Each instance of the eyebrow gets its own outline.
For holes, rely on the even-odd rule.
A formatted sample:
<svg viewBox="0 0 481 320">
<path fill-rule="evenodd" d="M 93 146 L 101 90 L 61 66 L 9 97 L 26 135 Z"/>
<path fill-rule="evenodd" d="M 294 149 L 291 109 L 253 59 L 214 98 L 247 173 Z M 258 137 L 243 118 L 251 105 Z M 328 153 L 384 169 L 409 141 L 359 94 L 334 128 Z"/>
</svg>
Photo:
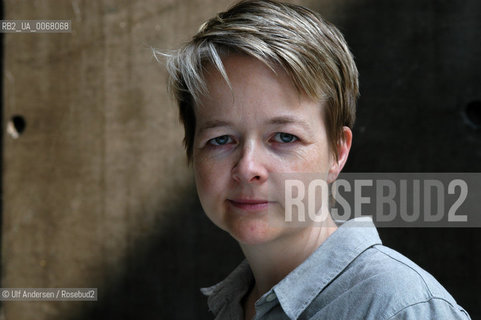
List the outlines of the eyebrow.
<svg viewBox="0 0 481 320">
<path fill-rule="evenodd" d="M 289 116 L 281 116 L 270 119 L 267 124 L 272 124 L 281 125 L 290 124 L 299 125 L 303 127 L 307 131 L 311 132 L 311 128 L 309 124 L 304 120 Z"/>
<path fill-rule="evenodd" d="M 265 123 L 268 125 L 283 125 L 290 124 L 299 125 L 309 132 L 312 130 L 309 124 L 304 120 L 289 116 L 280 116 L 270 119 Z M 218 127 L 227 127 L 232 125 L 232 123 L 228 121 L 218 120 L 209 120 L 199 127 L 199 132 L 210 129 Z"/>
<path fill-rule="evenodd" d="M 210 120 L 206 122 L 201 126 L 199 128 L 199 132 L 209 129 L 218 127 L 229 126 L 231 125 L 231 122 L 220 120 Z"/>
</svg>

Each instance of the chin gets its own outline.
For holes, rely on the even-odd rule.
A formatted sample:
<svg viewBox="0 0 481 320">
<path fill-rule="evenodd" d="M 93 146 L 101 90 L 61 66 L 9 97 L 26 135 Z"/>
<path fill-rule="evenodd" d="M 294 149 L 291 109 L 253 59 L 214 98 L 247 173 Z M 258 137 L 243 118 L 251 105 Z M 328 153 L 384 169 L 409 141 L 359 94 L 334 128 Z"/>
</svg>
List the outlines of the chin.
<svg viewBox="0 0 481 320">
<path fill-rule="evenodd" d="M 238 241 L 240 244 L 249 245 L 253 245 L 262 244 L 270 241 L 274 239 L 278 235 L 279 230 L 275 228 L 271 225 L 264 221 L 260 221 L 253 219 L 248 219 L 250 220 L 237 221 L 228 231 L 234 239 Z"/>
</svg>

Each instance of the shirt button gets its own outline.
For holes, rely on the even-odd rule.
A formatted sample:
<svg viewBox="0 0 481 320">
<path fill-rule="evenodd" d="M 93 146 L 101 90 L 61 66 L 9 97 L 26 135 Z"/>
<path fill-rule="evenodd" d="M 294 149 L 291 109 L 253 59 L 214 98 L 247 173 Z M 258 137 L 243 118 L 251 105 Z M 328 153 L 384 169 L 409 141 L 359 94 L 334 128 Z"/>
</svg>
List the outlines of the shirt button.
<svg viewBox="0 0 481 320">
<path fill-rule="evenodd" d="M 270 302 L 276 299 L 276 294 L 273 292 L 271 293 L 266 297 L 266 301 L 269 302 Z"/>
</svg>

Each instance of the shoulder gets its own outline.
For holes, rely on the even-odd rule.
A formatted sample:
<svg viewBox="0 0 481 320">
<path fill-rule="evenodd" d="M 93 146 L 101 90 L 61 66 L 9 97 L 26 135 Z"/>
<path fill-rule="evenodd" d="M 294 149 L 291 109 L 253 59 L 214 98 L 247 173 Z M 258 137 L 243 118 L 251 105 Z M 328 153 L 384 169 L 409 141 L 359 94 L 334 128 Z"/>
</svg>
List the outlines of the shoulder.
<svg viewBox="0 0 481 320">
<path fill-rule="evenodd" d="M 352 262 L 351 269 L 359 274 L 355 279 L 385 294 L 392 294 L 401 295 L 407 299 L 417 299 L 430 298 L 434 296 L 442 297 L 448 300 L 455 301 L 450 295 L 433 276 L 406 257 L 398 252 L 382 245 L 375 245 L 367 250 Z"/>
<path fill-rule="evenodd" d="M 316 315 L 341 314 L 341 319 L 458 319 L 470 319 L 467 314 L 447 291 L 433 276 L 406 257 L 396 251 L 382 245 L 374 245 L 363 252 L 350 263 L 339 275 L 318 297 L 318 306 L 324 310 Z"/>
<path fill-rule="evenodd" d="M 442 285 L 429 273 L 408 258 L 396 251 L 382 245 L 375 245 L 367 250 L 356 259 L 351 266 L 353 272 L 358 273 L 353 279 L 364 292 L 361 299 L 373 306 L 373 311 L 377 312 L 379 317 L 382 313 L 382 319 L 470 319 L 464 311 Z"/>
<path fill-rule="evenodd" d="M 448 301 L 434 297 L 433 298 L 410 305 L 400 310 L 385 320 L 392 320 L 425 319 L 448 320 L 469 320 L 471 319 L 466 311 L 458 305 L 454 305 Z"/>
</svg>

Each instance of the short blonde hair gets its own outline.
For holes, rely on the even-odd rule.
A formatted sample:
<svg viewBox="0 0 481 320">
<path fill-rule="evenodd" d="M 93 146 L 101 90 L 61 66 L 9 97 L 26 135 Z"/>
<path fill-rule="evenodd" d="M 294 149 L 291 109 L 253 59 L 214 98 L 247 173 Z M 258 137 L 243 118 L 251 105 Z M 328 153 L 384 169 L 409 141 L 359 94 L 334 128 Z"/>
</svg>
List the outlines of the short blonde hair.
<svg viewBox="0 0 481 320">
<path fill-rule="evenodd" d="M 231 86 L 222 62 L 222 57 L 232 53 L 241 53 L 257 58 L 273 70 L 278 65 L 286 72 L 297 89 L 314 100 L 326 101 L 325 116 L 330 149 L 337 160 L 337 145 L 343 138 L 343 125 L 352 128 L 355 119 L 356 101 L 359 94 L 358 87 L 358 72 L 352 55 L 343 36 L 336 27 L 326 21 L 318 14 L 302 6 L 268 0 L 246 0 L 238 3 L 226 11 L 205 22 L 191 41 L 167 57 L 167 69 L 169 73 L 169 89 L 177 101 L 181 120 L 185 130 L 184 144 L 189 162 L 191 162 L 196 122 L 194 106 L 202 95 L 208 94 L 203 71 L 211 63 Z"/>
</svg>

